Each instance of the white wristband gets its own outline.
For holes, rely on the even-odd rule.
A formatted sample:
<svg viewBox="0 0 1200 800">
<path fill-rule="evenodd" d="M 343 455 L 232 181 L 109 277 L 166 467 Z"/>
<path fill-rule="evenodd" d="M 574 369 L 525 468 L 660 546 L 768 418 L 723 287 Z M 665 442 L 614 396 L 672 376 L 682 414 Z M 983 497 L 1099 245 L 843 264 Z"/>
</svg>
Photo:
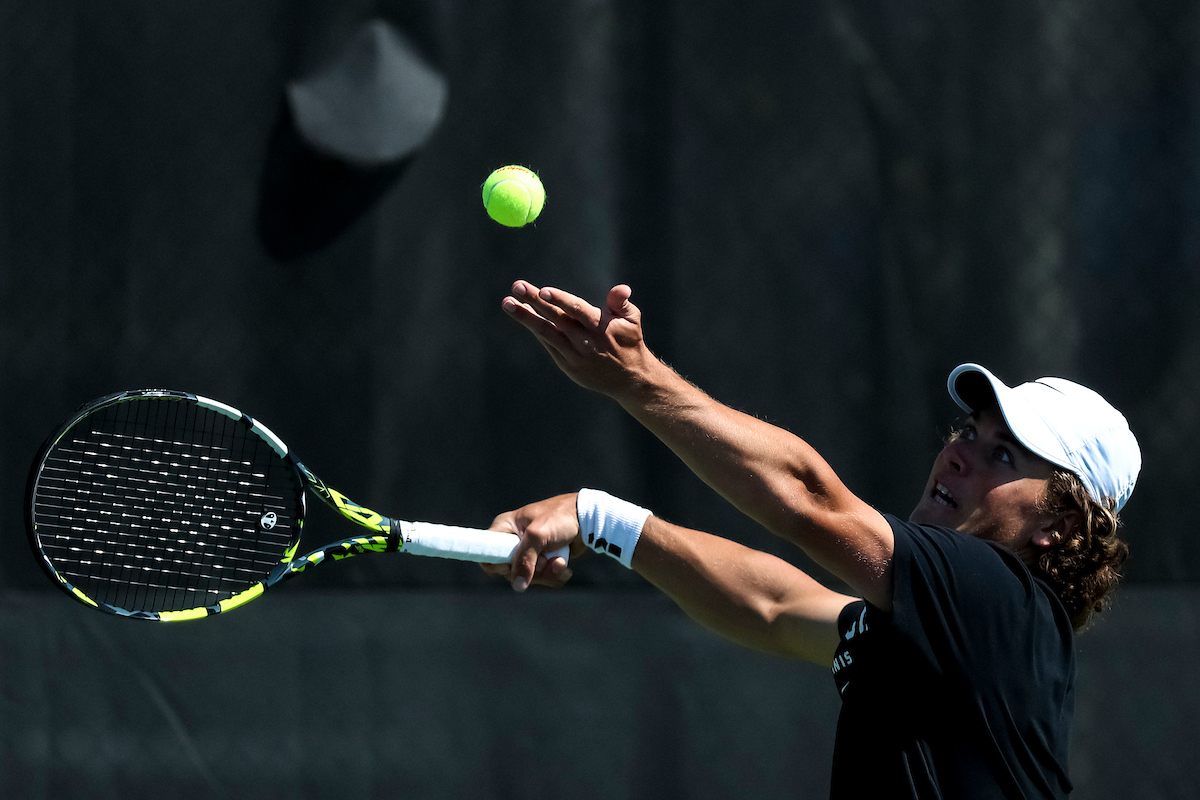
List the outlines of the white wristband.
<svg viewBox="0 0 1200 800">
<path fill-rule="evenodd" d="M 601 491 L 590 489 L 581 489 L 577 496 L 577 513 L 583 542 L 594 550 L 611 556 L 628 568 L 631 564 L 632 556 L 644 524 L 651 514 L 649 510 L 620 499 Z"/>
</svg>

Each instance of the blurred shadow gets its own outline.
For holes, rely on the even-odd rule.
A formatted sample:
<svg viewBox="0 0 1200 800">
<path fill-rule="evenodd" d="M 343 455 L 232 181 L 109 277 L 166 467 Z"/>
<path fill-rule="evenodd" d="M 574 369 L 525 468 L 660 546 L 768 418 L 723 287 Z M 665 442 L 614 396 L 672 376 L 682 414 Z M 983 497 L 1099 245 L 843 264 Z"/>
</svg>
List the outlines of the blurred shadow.
<svg viewBox="0 0 1200 800">
<path fill-rule="evenodd" d="M 446 77 L 430 63 L 414 43 L 385 20 L 372 19 L 361 25 L 336 59 L 315 73 L 287 85 L 266 154 L 258 215 L 258 229 L 267 251 L 278 260 L 289 260 L 308 255 L 325 246 L 359 218 L 403 173 L 442 121 L 448 93 Z"/>
<path fill-rule="evenodd" d="M 258 231 L 268 254 L 279 260 L 293 260 L 320 250 L 356 221 L 407 169 L 415 157 L 415 153 L 389 164 L 378 166 L 358 166 L 336 157 L 319 152 L 301 138 L 288 102 L 281 103 L 268 148 L 263 174 L 258 212 Z"/>
</svg>

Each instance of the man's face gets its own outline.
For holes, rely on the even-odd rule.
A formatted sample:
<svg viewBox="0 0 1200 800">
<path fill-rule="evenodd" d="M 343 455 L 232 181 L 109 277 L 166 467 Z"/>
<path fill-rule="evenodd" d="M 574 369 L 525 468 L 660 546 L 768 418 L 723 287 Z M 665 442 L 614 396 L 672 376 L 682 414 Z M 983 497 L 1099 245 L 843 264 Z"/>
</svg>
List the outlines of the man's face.
<svg viewBox="0 0 1200 800">
<path fill-rule="evenodd" d="M 996 405 L 969 415 L 960 434 L 947 444 L 936 458 L 922 498 L 910 516 L 911 521 L 948 527 L 1007 546 L 1030 562 L 1033 552 L 1029 542 L 1052 521 L 1039 511 L 1037 505 L 1044 494 L 1054 468 L 1050 463 L 1028 451 L 1012 435 Z"/>
</svg>

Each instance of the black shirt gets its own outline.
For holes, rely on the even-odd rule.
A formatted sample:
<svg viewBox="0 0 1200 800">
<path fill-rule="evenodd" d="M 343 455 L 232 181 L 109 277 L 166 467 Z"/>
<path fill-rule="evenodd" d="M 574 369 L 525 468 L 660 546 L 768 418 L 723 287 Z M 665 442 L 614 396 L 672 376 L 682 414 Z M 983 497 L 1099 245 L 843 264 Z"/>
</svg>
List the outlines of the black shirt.
<svg viewBox="0 0 1200 800">
<path fill-rule="evenodd" d="M 832 668 L 842 702 L 835 743 L 831 796 L 836 800 L 873 798 L 1062 798 L 1072 789 L 1067 773 L 1068 736 L 1074 707 L 1074 656 L 1072 627 L 1063 606 L 1047 584 L 1034 576 L 1015 554 L 1002 547 L 946 528 L 910 524 L 888 515 L 895 536 L 892 609 L 890 615 L 863 601 L 848 604 L 839 617 L 840 642 Z"/>
</svg>

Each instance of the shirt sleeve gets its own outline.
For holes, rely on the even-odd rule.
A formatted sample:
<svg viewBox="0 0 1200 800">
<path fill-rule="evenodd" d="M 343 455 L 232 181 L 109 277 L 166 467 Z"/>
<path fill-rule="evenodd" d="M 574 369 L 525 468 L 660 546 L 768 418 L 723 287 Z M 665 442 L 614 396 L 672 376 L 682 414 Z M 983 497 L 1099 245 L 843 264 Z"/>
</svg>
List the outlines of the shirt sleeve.
<svg viewBox="0 0 1200 800">
<path fill-rule="evenodd" d="M 1031 645 L 1021 631 L 1059 632 L 1051 638 L 1061 642 L 1066 614 L 1047 586 L 1036 580 L 1016 554 L 1000 546 L 950 529 L 907 523 L 889 515 L 895 538 L 893 565 L 892 627 L 895 634 L 910 647 L 910 654 L 942 678 L 962 678 L 972 682 L 990 680 L 1011 660 L 1013 646 Z M 1071 638 L 1068 623 L 1065 637 Z"/>
</svg>

